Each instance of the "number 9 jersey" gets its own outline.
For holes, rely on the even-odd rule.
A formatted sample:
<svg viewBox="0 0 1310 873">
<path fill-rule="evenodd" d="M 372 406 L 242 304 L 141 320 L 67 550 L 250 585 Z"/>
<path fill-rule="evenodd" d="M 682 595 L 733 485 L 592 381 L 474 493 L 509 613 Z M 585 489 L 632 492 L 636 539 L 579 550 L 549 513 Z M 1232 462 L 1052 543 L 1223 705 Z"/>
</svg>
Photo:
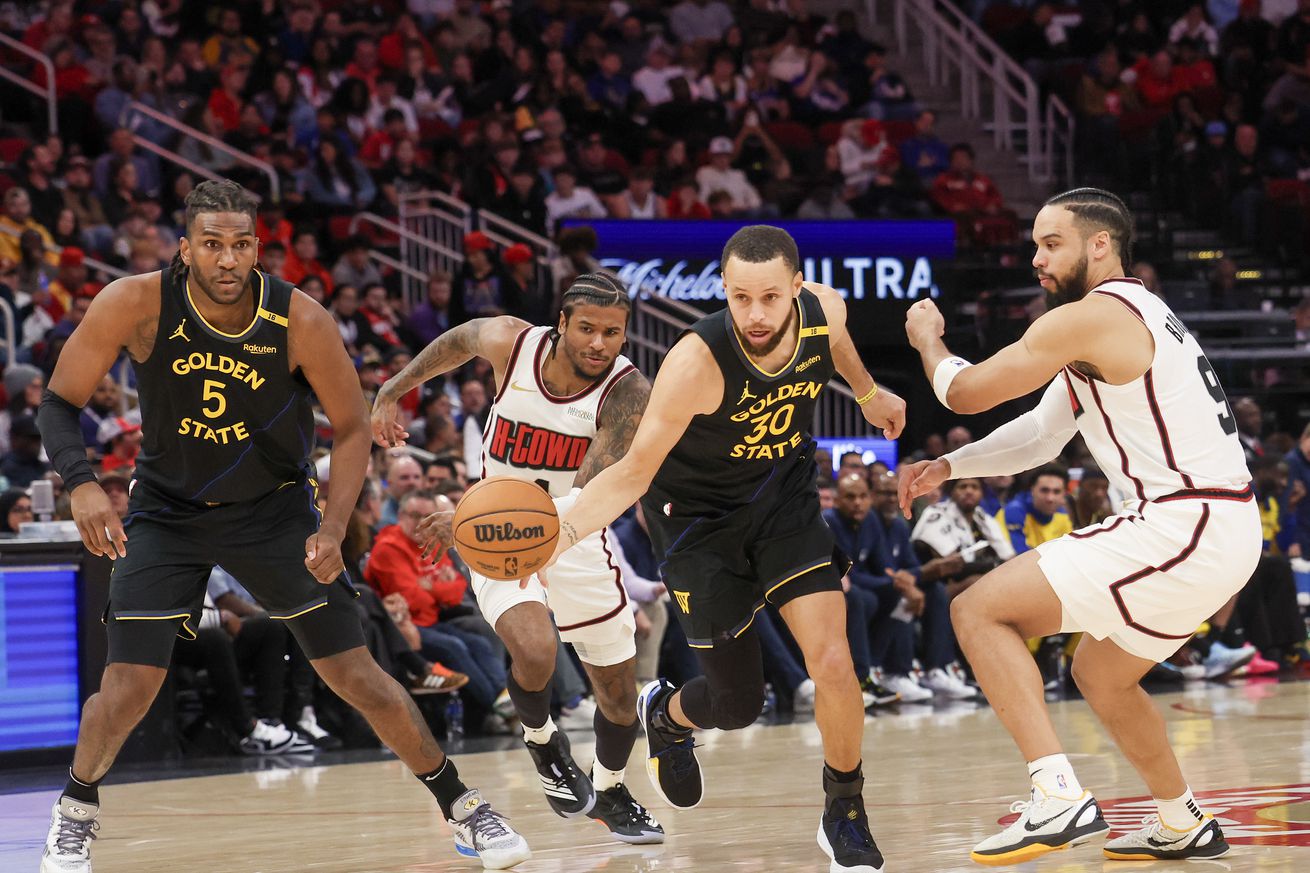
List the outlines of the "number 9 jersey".
<svg viewBox="0 0 1310 873">
<path fill-rule="evenodd" d="M 1115 488 L 1126 500 L 1154 500 L 1182 489 L 1240 489 L 1250 481 L 1233 414 L 1216 376 L 1199 345 L 1165 303 L 1133 278 L 1107 280 L 1089 293 L 1116 299 L 1150 330 L 1156 348 L 1151 366 L 1139 379 L 1116 386 L 1089 377 L 1070 364 L 1060 374 L 1068 389 L 1076 424 L 1090 451 Z"/>
</svg>

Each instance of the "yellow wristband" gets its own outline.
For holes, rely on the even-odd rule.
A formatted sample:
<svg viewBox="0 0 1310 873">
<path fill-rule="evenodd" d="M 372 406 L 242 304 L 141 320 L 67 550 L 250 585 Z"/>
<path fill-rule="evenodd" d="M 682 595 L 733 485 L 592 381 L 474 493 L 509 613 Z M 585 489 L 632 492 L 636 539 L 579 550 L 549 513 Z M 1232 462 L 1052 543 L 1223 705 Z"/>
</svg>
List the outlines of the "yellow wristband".
<svg viewBox="0 0 1310 873">
<path fill-rule="evenodd" d="M 878 386 L 875 382 L 870 390 L 863 396 L 856 399 L 857 405 L 862 406 L 874 397 L 878 391 Z"/>
</svg>

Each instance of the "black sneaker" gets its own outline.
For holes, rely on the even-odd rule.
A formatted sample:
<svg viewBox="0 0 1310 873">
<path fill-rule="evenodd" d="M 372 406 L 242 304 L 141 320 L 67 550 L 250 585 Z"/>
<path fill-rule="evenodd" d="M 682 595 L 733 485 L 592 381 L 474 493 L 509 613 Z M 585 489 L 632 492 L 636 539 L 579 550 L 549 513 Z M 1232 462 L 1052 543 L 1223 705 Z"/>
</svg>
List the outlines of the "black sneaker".
<svg viewBox="0 0 1310 873">
<path fill-rule="evenodd" d="M 525 744 L 535 763 L 545 795 L 552 809 L 559 815 L 567 818 L 588 815 L 596 803 L 596 794 L 588 776 L 581 771 L 571 755 L 569 741 L 564 731 L 558 729 L 547 742 L 540 744 L 525 740 Z"/>
<path fill-rule="evenodd" d="M 647 684 L 638 695 L 637 712 L 646 734 L 648 747 L 647 772 L 654 788 L 664 801 L 675 808 L 688 809 L 696 807 L 702 799 L 703 789 L 701 769 L 695 755 L 692 729 L 679 730 L 670 726 L 664 711 L 664 704 L 676 688 L 666 680 L 658 679 Z"/>
<path fill-rule="evenodd" d="M 618 840 L 630 844 L 642 844 L 663 843 L 665 834 L 662 827 L 654 817 L 632 797 L 625 785 L 621 784 L 597 793 L 597 799 L 590 816 L 605 825 Z"/>
<path fill-rule="evenodd" d="M 871 833 L 862 797 L 858 794 L 851 797 L 831 798 L 821 820 L 817 838 L 820 847 L 832 861 L 831 870 L 853 873 L 882 873 L 884 860 Z"/>
</svg>

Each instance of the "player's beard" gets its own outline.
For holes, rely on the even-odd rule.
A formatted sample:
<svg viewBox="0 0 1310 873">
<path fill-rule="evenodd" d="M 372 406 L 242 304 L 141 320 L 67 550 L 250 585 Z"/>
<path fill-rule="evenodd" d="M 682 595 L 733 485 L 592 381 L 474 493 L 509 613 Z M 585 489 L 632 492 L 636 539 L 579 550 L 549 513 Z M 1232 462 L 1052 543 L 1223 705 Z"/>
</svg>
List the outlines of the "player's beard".
<svg viewBox="0 0 1310 873">
<path fill-rule="evenodd" d="M 762 357 L 766 356 L 775 350 L 789 333 L 792 321 L 795 316 L 795 306 L 789 306 L 787 317 L 780 329 L 772 335 L 761 344 L 755 344 L 739 329 L 734 320 L 733 327 L 739 340 L 748 353 L 757 357 Z"/>
<path fill-rule="evenodd" d="M 240 301 L 250 286 L 251 270 L 243 277 L 235 273 L 211 277 L 204 277 L 194 268 L 189 271 L 188 278 L 214 303 L 222 305 L 230 305 Z M 236 286 L 219 285 L 217 280 L 221 278 L 234 278 L 238 280 Z"/>
<path fill-rule="evenodd" d="M 1048 310 L 1083 299 L 1087 293 L 1087 277 L 1089 261 L 1085 252 L 1077 265 L 1066 279 L 1060 280 L 1050 274 L 1042 274 L 1051 281 L 1053 287 L 1045 293 Z"/>
</svg>

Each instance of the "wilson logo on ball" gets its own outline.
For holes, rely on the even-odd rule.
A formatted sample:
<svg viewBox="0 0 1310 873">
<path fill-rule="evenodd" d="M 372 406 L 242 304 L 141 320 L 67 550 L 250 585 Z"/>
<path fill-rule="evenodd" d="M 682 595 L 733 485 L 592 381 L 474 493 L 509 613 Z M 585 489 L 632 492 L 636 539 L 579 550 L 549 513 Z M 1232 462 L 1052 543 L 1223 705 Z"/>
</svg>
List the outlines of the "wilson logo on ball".
<svg viewBox="0 0 1310 873">
<path fill-rule="evenodd" d="M 482 543 L 503 542 L 541 539 L 546 536 L 544 526 L 539 525 L 520 528 L 508 522 L 501 524 L 489 524 L 481 523 L 473 525 L 476 541 Z"/>
</svg>

